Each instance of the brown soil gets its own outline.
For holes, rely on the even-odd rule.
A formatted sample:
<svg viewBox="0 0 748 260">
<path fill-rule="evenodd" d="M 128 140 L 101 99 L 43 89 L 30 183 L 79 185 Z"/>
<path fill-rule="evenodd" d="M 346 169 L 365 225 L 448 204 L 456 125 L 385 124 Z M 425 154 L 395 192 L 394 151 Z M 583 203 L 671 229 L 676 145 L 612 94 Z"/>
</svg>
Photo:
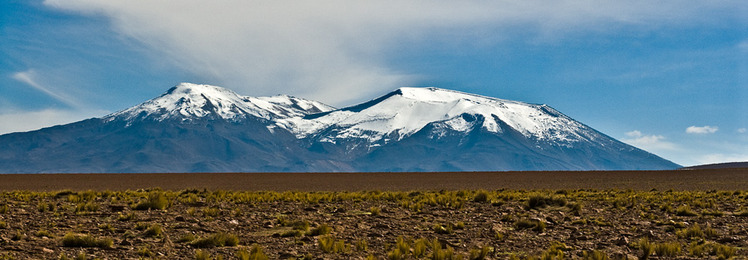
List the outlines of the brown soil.
<svg viewBox="0 0 748 260">
<path fill-rule="evenodd" d="M 66 189 L 79 190 L 121 190 L 157 187 L 168 190 L 179 190 L 183 189 L 262 190 L 283 191 L 287 190 L 310 191 L 345 191 L 378 190 L 386 191 L 480 189 L 492 190 L 499 189 L 576 189 L 693 190 L 735 190 L 748 188 L 748 168 L 733 169 L 682 170 L 666 171 L 621 171 L 495 172 L 445 172 L 423 173 L 175 173 L 153 174 L 0 174 L 0 191 L 22 190 L 43 191 L 54 191 Z"/>
<path fill-rule="evenodd" d="M 104 174 L 0 175 L 0 211 L 0 260 L 5 256 L 17 259 L 57 259 L 62 255 L 74 257 L 82 253 L 90 258 L 115 259 L 135 259 L 146 256 L 161 259 L 195 259 L 197 249 L 225 259 L 236 259 L 236 253 L 260 245 L 271 260 L 307 257 L 314 259 L 362 259 L 370 255 L 383 260 L 395 249 L 398 236 L 409 242 L 411 260 L 416 239 L 436 241 L 441 249 L 452 248 L 456 254 L 467 257 L 475 248 L 490 248 L 487 259 L 525 258 L 560 252 L 568 259 L 581 258 L 585 253 L 597 250 L 614 259 L 642 257 L 642 250 L 637 242 L 645 238 L 656 245 L 675 243 L 679 251 L 675 257 L 648 255 L 655 259 L 718 259 L 717 246 L 732 249 L 735 259 L 746 259 L 748 252 L 748 170 L 727 170 L 640 172 L 503 172 L 481 173 L 392 173 L 258 174 Z M 220 232 L 236 235 L 239 242 L 236 246 L 202 248 L 179 240 L 189 233 L 199 238 Z M 110 238 L 113 242 L 111 248 L 63 246 L 62 239 L 68 233 L 89 234 L 95 238 Z M 128 191 L 147 187 L 162 187 L 169 202 L 167 209 L 135 210 L 134 205 L 161 191 Z M 331 227 L 330 234 L 320 236 L 306 235 L 284 237 L 292 228 L 293 221 L 307 221 L 310 230 L 323 224 Z M 318 244 L 328 236 L 346 244 L 343 252 L 324 252 Z M 532 197 L 564 202 L 530 208 Z M 150 238 L 143 228 L 155 224 L 162 227 L 162 233 Z M 545 229 L 521 228 L 522 221 L 545 224 Z M 255 192 L 257 190 L 294 190 L 315 191 L 295 193 Z M 475 201 L 478 189 L 488 190 L 486 200 Z M 700 236 L 684 235 L 697 226 L 703 231 Z M 700 244 L 706 249 L 700 254 L 688 252 Z M 366 241 L 367 250 L 356 250 L 356 243 Z M 75 210 L 88 204 L 97 205 L 92 210 Z M 52 192 L 10 192 L 10 190 L 31 190 Z M 89 189 L 114 192 L 82 192 Z M 361 190 L 390 192 L 344 192 Z M 425 257 L 434 253 L 429 245 Z"/>
</svg>

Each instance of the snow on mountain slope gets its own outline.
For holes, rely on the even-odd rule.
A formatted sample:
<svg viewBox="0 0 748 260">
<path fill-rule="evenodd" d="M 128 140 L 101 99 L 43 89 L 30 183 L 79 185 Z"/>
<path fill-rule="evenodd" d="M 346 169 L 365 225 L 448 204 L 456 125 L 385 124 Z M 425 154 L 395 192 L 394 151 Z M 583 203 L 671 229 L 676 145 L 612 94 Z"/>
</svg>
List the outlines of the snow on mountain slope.
<svg viewBox="0 0 748 260">
<path fill-rule="evenodd" d="M 308 116 L 304 118 L 287 118 L 279 120 L 279 123 L 301 138 L 315 134 L 324 133 L 319 141 L 335 142 L 336 139 L 359 138 L 366 139 L 373 143 L 381 140 L 388 141 L 397 141 L 418 131 L 428 124 L 434 122 L 442 122 L 454 131 L 465 132 L 472 128 L 474 122 L 469 122 L 462 118 L 462 114 L 479 115 L 485 119 L 480 127 L 488 132 L 501 133 L 507 130 L 501 128 L 500 121 L 529 138 L 560 143 L 569 143 L 587 139 L 595 139 L 594 135 L 587 134 L 587 127 L 545 105 L 537 105 L 482 96 L 455 91 L 436 88 L 401 88 L 380 98 L 359 105 L 341 109 L 326 113 Z"/>
<path fill-rule="evenodd" d="M 110 115 L 103 119 L 110 121 L 121 119 L 130 122 L 147 119 L 158 121 L 169 119 L 177 119 L 183 121 L 187 121 L 198 118 L 211 117 L 232 120 L 237 120 L 249 116 L 270 120 L 281 118 L 296 117 L 301 117 L 308 114 L 331 111 L 335 108 L 319 102 L 283 95 L 268 97 L 248 97 L 239 95 L 231 90 L 215 86 L 186 83 L 181 83 L 160 96 L 145 102 L 139 105 Z"/>
</svg>

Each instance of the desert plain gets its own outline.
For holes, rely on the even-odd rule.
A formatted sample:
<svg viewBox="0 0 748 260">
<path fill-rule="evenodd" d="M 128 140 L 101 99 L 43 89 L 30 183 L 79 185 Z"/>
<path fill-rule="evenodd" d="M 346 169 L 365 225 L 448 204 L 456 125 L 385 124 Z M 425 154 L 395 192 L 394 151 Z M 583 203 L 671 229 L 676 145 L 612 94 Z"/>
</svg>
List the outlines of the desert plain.
<svg viewBox="0 0 748 260">
<path fill-rule="evenodd" d="M 375 173 L 196 173 L 138 174 L 0 174 L 0 259 L 745 259 L 748 254 L 748 169 L 701 169 L 665 171 L 503 172 Z"/>
</svg>

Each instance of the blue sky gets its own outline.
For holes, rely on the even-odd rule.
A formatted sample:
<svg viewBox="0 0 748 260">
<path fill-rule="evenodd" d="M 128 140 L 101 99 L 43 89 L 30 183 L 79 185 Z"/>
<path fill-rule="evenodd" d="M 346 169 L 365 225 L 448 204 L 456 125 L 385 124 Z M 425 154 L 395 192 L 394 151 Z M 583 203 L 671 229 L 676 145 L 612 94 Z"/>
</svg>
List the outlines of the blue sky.
<svg viewBox="0 0 748 260">
<path fill-rule="evenodd" d="M 547 104 L 599 131 L 683 165 L 748 160 L 748 4 L 744 1 L 603 1 L 572 0 L 558 1 L 349 1 L 345 0 L 297 1 L 206 1 L 124 0 L 75 0 L 19 1 L 13 0 L 0 2 L 0 116 L 0 133 L 26 131 L 103 115 L 138 104 L 160 94 L 180 82 L 204 83 L 226 87 L 248 96 L 288 94 L 342 106 L 370 99 L 402 86 L 434 86 L 507 99 Z"/>
</svg>

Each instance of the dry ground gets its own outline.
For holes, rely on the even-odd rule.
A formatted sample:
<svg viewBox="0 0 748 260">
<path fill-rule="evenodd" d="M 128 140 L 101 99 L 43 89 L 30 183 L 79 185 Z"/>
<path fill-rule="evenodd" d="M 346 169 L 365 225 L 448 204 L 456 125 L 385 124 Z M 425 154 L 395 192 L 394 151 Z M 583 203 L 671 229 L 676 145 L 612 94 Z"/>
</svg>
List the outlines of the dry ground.
<svg viewBox="0 0 748 260">
<path fill-rule="evenodd" d="M 520 172 L 446 172 L 424 173 L 176 173 L 154 174 L 0 174 L 0 191 L 24 190 L 39 191 L 56 191 L 65 189 L 80 190 L 121 190 L 157 187 L 167 190 L 197 189 L 246 190 L 261 190 L 284 191 L 288 190 L 309 191 L 347 191 L 378 190 L 385 191 L 483 189 L 489 190 L 502 189 L 523 189 L 527 190 L 548 189 L 621 189 L 648 190 L 652 189 L 665 190 L 732 190 L 748 188 L 748 168 L 736 169 L 648 171 Z"/>
<path fill-rule="evenodd" d="M 500 259 L 546 257 L 609 259 L 715 259 L 724 258 L 745 259 L 748 254 L 748 169 L 646 172 L 549 172 L 451 173 L 233 174 L 156 174 L 0 175 L 0 228 L 0 259 L 53 259 L 82 257 L 108 259 L 207 259 L 211 258 L 240 259 L 259 247 L 269 259 L 307 258 L 312 259 L 446 259 L 471 258 Z M 94 241 L 74 241 L 87 235 Z"/>
</svg>

